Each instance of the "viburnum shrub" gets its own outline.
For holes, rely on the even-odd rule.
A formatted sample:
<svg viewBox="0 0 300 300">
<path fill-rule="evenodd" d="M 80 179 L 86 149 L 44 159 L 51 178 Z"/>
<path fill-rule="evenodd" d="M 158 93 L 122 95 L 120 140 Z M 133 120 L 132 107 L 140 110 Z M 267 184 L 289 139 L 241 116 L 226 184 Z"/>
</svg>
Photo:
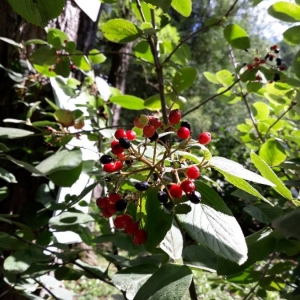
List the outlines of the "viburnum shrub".
<svg viewBox="0 0 300 300">
<path fill-rule="evenodd" d="M 143 231 L 142 226 L 140 221 L 141 217 L 137 209 L 136 221 L 127 221 L 125 225 L 121 222 L 122 216 L 126 216 L 126 209 L 130 203 L 138 207 L 142 206 L 142 194 L 149 189 L 153 189 L 158 190 L 157 200 L 167 208 L 174 207 L 179 204 L 179 200 L 185 195 L 185 201 L 189 200 L 193 203 L 199 203 L 201 198 L 200 192 L 195 193 L 195 185 L 194 181 L 199 178 L 201 170 L 207 166 L 207 161 L 205 156 L 209 155 L 209 151 L 202 145 L 210 143 L 211 135 L 206 132 L 200 134 L 198 141 L 193 140 L 190 134 L 190 125 L 187 121 L 182 121 L 179 127 L 174 125 L 178 124 L 181 119 L 181 112 L 178 109 L 170 111 L 168 119 L 170 123 L 163 125 L 162 121 L 156 117 L 143 114 L 135 118 L 134 123 L 135 126 L 143 129 L 143 137 L 137 139 L 134 128 L 127 131 L 121 128 L 117 129 L 114 136 L 118 141 L 111 141 L 111 154 L 105 154 L 101 156 L 100 161 L 103 165 L 103 170 L 109 174 L 108 195 L 97 199 L 96 203 L 101 210 L 104 217 L 110 217 L 115 214 L 120 212 L 123 214 L 117 216 L 114 223 L 117 229 L 121 229 L 125 228 L 126 233 L 133 235 L 133 243 L 140 244 L 146 241 L 147 234 Z M 204 152 L 204 157 L 200 159 L 198 163 L 188 158 L 194 148 L 199 151 L 199 149 Z M 118 193 L 122 188 L 123 182 L 132 182 L 135 192 L 123 194 Z M 135 181 L 135 174 L 140 174 L 143 180 Z M 153 154 L 149 155 L 146 149 L 153 146 Z"/>
</svg>

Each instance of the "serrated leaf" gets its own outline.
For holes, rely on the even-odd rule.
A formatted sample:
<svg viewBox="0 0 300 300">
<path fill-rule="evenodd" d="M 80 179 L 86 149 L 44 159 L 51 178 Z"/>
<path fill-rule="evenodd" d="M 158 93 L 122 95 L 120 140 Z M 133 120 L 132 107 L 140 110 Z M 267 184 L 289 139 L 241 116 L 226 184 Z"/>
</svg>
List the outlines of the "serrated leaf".
<svg viewBox="0 0 300 300">
<path fill-rule="evenodd" d="M 3 265 L 4 270 L 5 270 L 10 273 L 14 274 L 18 274 L 23 272 L 27 270 L 30 266 L 32 262 L 32 259 L 26 250 L 20 250 L 15 252 L 6 258 Z"/>
<path fill-rule="evenodd" d="M 187 266 L 174 265 L 170 264 L 165 264 L 156 271 L 146 282 L 139 290 L 134 299 L 135 300 L 174 300 L 181 300 L 185 293 L 187 291 L 192 279 L 192 273 Z"/>
<path fill-rule="evenodd" d="M 273 166 L 277 166 L 284 162 L 287 156 L 286 155 L 284 151 L 284 148 L 277 142 L 278 141 L 273 139 L 269 139 L 262 145 L 259 151 L 259 155 L 268 165 Z"/>
<path fill-rule="evenodd" d="M 233 48 L 242 49 L 246 49 L 250 47 L 250 40 L 245 30 L 239 26 L 235 24 L 230 24 L 226 26 L 224 30 L 224 36 L 227 41 Z"/>
<path fill-rule="evenodd" d="M 15 11 L 24 18 L 28 22 L 38 26 L 45 27 L 51 19 L 56 18 L 62 11 L 65 4 L 65 0 L 36 0 L 38 1 L 30 0 L 24 0 L 20 1 L 18 0 L 8 0 L 8 2 Z"/>
<path fill-rule="evenodd" d="M 34 134 L 35 133 L 27 130 L 26 130 L 15 128 L 4 127 L 0 127 L 0 139 L 10 139 L 26 137 Z"/>
<path fill-rule="evenodd" d="M 110 98 L 110 101 L 115 104 L 119 105 L 123 108 L 125 108 L 133 110 L 141 110 L 145 108 L 144 105 L 144 100 L 140 98 L 134 96 L 128 95 L 124 95 L 120 96 L 114 96 Z"/>
<path fill-rule="evenodd" d="M 180 230 L 178 227 L 177 223 L 174 219 L 172 225 L 170 229 L 167 233 L 165 237 L 160 244 L 160 248 L 166 252 L 171 258 L 175 260 L 181 258 L 183 247 L 183 238 Z"/>
<path fill-rule="evenodd" d="M 252 152 L 250 155 L 252 162 L 262 175 L 263 176 L 267 179 L 271 181 L 275 186 L 273 188 L 274 190 L 284 197 L 289 200 L 293 200 L 293 197 L 291 192 L 277 176 L 273 171 L 261 157 Z"/>
<path fill-rule="evenodd" d="M 64 170 L 69 170 L 73 169 L 77 167 L 81 164 L 82 160 L 82 154 L 80 150 L 76 150 L 70 151 L 66 150 L 62 150 L 62 151 L 56 153 L 52 155 L 46 159 L 36 166 L 36 169 L 45 174 L 46 175 L 59 171 Z"/>
<path fill-rule="evenodd" d="M 172 83 L 174 88 L 176 92 L 179 92 L 191 86 L 196 78 L 197 74 L 197 72 L 195 68 L 189 67 L 185 67 L 187 68 L 182 68 L 178 71 L 176 73 L 173 79 Z"/>
<path fill-rule="evenodd" d="M 196 184 L 196 190 L 200 192 L 202 196 L 202 202 L 198 205 L 191 205 L 191 212 L 186 215 L 179 215 L 178 218 L 189 235 L 197 242 L 213 251 L 217 255 L 237 263 L 240 264 L 244 263 L 247 259 L 247 246 L 241 229 L 238 223 L 226 205 L 216 192 L 207 185 L 198 181 Z"/>
<path fill-rule="evenodd" d="M 132 300 L 135 296 L 140 288 L 152 275 L 158 268 L 158 266 L 153 264 L 142 264 L 144 265 L 124 269 L 120 271 L 113 275 L 112 280 L 114 284 L 118 289 L 126 292 L 126 299 Z"/>
<path fill-rule="evenodd" d="M 224 173 L 232 175 L 236 177 L 240 178 L 261 184 L 272 186 L 274 186 L 274 184 L 268 180 L 257 174 L 244 168 L 241 164 L 238 163 L 228 159 L 222 157 L 214 156 L 210 161 L 209 165 L 212 167 L 222 171 Z"/>
<path fill-rule="evenodd" d="M 124 19 L 113 19 L 104 23 L 101 28 L 104 36 L 110 41 L 118 43 L 127 43 L 135 40 L 140 36 L 142 35 L 142 30 L 132 23 L 131 22 Z"/>
<path fill-rule="evenodd" d="M 300 44 L 300 26 L 295 26 L 288 29 L 283 33 L 284 41 L 291 45 L 296 45 Z"/>
<path fill-rule="evenodd" d="M 13 183 L 17 183 L 15 176 L 11 173 L 4 169 L 0 167 L 0 178 L 6 181 L 6 182 Z"/>
<path fill-rule="evenodd" d="M 192 11 L 192 1 L 190 0 L 172 0 L 171 6 L 179 13 L 183 16 L 186 17 L 190 16 L 190 15 Z"/>
<path fill-rule="evenodd" d="M 297 5 L 292 3 L 286 2 L 276 2 L 276 3 L 269 7 L 268 12 L 271 16 L 282 21 L 289 22 L 299 22 L 300 20 L 300 6 Z"/>
</svg>

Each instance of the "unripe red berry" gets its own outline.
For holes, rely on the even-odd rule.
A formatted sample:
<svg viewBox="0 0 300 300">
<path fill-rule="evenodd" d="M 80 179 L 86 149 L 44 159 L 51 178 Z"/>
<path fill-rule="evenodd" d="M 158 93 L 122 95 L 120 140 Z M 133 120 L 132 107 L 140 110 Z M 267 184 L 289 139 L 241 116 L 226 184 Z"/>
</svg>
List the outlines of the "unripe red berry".
<svg viewBox="0 0 300 300">
<path fill-rule="evenodd" d="M 183 191 L 181 187 L 178 185 L 174 184 L 170 187 L 169 191 L 171 196 L 175 198 L 180 198 L 182 195 Z"/>
<path fill-rule="evenodd" d="M 128 130 L 126 133 L 127 139 L 130 141 L 134 140 L 136 137 L 136 132 L 132 130 Z"/>
<path fill-rule="evenodd" d="M 103 170 L 106 172 L 110 173 L 115 171 L 115 163 L 113 162 L 106 164 L 103 166 Z"/>
<path fill-rule="evenodd" d="M 183 191 L 187 194 L 193 192 L 195 189 L 195 185 L 193 181 L 189 180 L 185 180 L 181 182 L 180 186 Z"/>
<path fill-rule="evenodd" d="M 188 178 L 192 179 L 196 179 L 200 176 L 200 172 L 198 167 L 196 166 L 192 166 L 188 168 L 186 174 Z"/>
<path fill-rule="evenodd" d="M 127 234 L 134 235 L 138 230 L 138 223 L 136 222 L 131 222 L 133 223 L 129 223 L 127 226 L 126 224 L 125 231 Z"/>
<path fill-rule="evenodd" d="M 181 114 L 179 110 L 177 109 L 173 110 L 170 113 L 168 118 L 170 123 L 174 125 L 178 124 L 180 122 L 181 118 Z"/>
<path fill-rule="evenodd" d="M 145 126 L 139 122 L 139 117 L 136 117 L 134 120 L 134 126 L 138 128 L 142 128 Z"/>
<path fill-rule="evenodd" d="M 139 230 L 137 230 L 135 234 L 133 239 L 133 243 L 137 245 L 142 244 L 146 241 L 147 237 L 147 235 L 146 231 L 145 231 L 141 229 Z"/>
<path fill-rule="evenodd" d="M 177 136 L 181 139 L 187 139 L 190 135 L 190 130 L 186 127 L 180 127 L 177 132 Z"/>
<path fill-rule="evenodd" d="M 208 132 L 205 132 L 201 133 L 198 137 L 198 142 L 203 145 L 204 145 L 208 144 L 211 140 L 211 134 Z"/>
<path fill-rule="evenodd" d="M 151 125 L 146 125 L 143 129 L 143 135 L 148 138 L 151 138 L 155 133 L 155 128 Z"/>
<path fill-rule="evenodd" d="M 114 134 L 115 138 L 118 140 L 123 137 L 123 138 L 126 137 L 126 131 L 123 129 L 118 129 Z"/>
</svg>

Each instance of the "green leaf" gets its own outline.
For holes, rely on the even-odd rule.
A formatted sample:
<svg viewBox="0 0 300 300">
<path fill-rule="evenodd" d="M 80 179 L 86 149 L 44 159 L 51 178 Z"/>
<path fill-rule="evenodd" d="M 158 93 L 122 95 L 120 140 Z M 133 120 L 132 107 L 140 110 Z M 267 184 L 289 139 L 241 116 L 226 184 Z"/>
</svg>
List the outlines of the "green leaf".
<svg viewBox="0 0 300 300">
<path fill-rule="evenodd" d="M 152 252 L 159 244 L 164 238 L 166 234 L 171 227 L 173 217 L 165 212 L 161 204 L 157 198 L 158 189 L 149 189 L 142 194 L 142 208 L 141 206 L 142 217 L 141 221 L 144 228 L 147 233 L 147 239 L 145 243 L 145 247 L 147 251 Z"/>
<path fill-rule="evenodd" d="M 142 264 L 142 265 L 124 269 L 114 274 L 112 278 L 112 281 L 118 290 L 126 291 L 126 297 L 129 299 L 133 299 L 141 287 L 153 274 L 158 268 L 158 266 L 153 264 Z"/>
<path fill-rule="evenodd" d="M 188 152 L 178 150 L 177 152 L 176 150 L 176 154 L 187 159 L 188 159 L 193 162 L 197 164 L 201 163 L 203 158 L 201 157 L 199 157 L 195 155 Z"/>
<path fill-rule="evenodd" d="M 81 164 L 82 160 L 82 154 L 80 150 L 74 150 L 70 151 L 66 150 L 62 150 L 62 151 L 56 153 L 44 160 L 39 164 L 35 168 L 46 175 L 59 171 L 64 170 L 69 170 L 73 169 L 77 167 Z"/>
<path fill-rule="evenodd" d="M 284 184 L 277 176 L 273 171 L 261 157 L 252 152 L 250 155 L 251 157 L 252 162 L 262 175 L 263 176 L 270 181 L 275 185 L 273 189 L 285 198 L 293 201 L 293 197 L 291 191 L 287 188 L 286 188 Z"/>
<path fill-rule="evenodd" d="M 64 266 L 57 268 L 55 271 L 55 278 L 60 281 L 63 280 L 77 280 L 81 277 L 83 272 L 78 271 L 66 266 Z"/>
<path fill-rule="evenodd" d="M 288 29 L 283 33 L 284 41 L 291 45 L 296 45 L 300 44 L 300 26 L 295 26 Z"/>
<path fill-rule="evenodd" d="M 32 262 L 32 258 L 31 257 L 27 252 L 26 250 L 20 250 L 15 252 L 6 258 L 3 265 L 4 270 L 8 271 L 10 273 L 14 274 L 18 274 L 23 272 L 27 270 L 30 266 Z"/>
<path fill-rule="evenodd" d="M 70 71 L 70 61 L 69 57 L 65 56 L 64 56 L 59 59 L 59 60 L 55 65 L 54 71 L 55 71 L 57 75 L 60 75 L 65 78 L 69 77 Z"/>
<path fill-rule="evenodd" d="M 154 61 L 150 46 L 148 42 L 146 41 L 141 41 L 135 46 L 134 50 L 134 54 L 138 57 L 148 62 L 149 62 L 153 63 Z"/>
<path fill-rule="evenodd" d="M 259 156 L 269 165 L 273 167 L 273 166 L 277 166 L 284 162 L 287 156 L 286 155 L 284 149 L 279 143 L 279 142 L 273 139 L 269 139 L 262 145 L 259 151 Z"/>
<path fill-rule="evenodd" d="M 55 184 L 62 187 L 71 187 L 78 179 L 82 171 L 82 163 L 76 167 L 69 170 L 61 170 L 53 172 L 49 175 L 51 181 Z"/>
<path fill-rule="evenodd" d="M 293 67 L 295 74 L 299 79 L 300 77 L 300 49 L 294 57 L 293 63 Z"/>
<path fill-rule="evenodd" d="M 106 56 L 99 52 L 100 51 L 96 49 L 92 49 L 89 53 L 88 58 L 92 64 L 100 64 L 106 61 Z"/>
<path fill-rule="evenodd" d="M 230 24 L 226 26 L 224 30 L 224 36 L 227 41 L 233 48 L 244 49 L 250 48 L 250 41 L 248 36 L 245 30 L 239 26 L 235 24 Z"/>
<path fill-rule="evenodd" d="M 57 57 L 55 48 L 53 48 L 49 46 L 42 46 L 34 51 L 30 57 L 30 61 L 38 72 L 49 73 L 48 69 L 53 66 L 56 62 L 58 57 Z"/>
<path fill-rule="evenodd" d="M 65 41 L 69 39 L 67 35 L 62 31 L 58 29 L 54 28 L 49 28 L 47 34 L 47 42 L 52 45 L 55 49 L 60 50 L 61 50 L 64 45 L 65 45 Z"/>
<path fill-rule="evenodd" d="M 201 245 L 193 245 L 185 248 L 184 249 L 182 255 L 184 263 L 189 266 L 194 268 L 198 268 L 204 270 L 212 272 L 216 272 L 217 266 L 217 256 L 211 251 L 205 247 Z"/>
<path fill-rule="evenodd" d="M 141 110 L 145 108 L 144 105 L 144 100 L 140 98 L 134 96 L 128 95 L 123 95 L 121 96 L 114 96 L 110 98 L 110 102 L 111 102 L 120 106 L 123 108 L 134 110 Z"/>
<path fill-rule="evenodd" d="M 226 70 L 222 70 L 216 73 L 216 75 L 217 80 L 223 85 L 223 86 L 228 87 L 232 85 L 234 81 L 234 77 L 230 71 Z"/>
<path fill-rule="evenodd" d="M 165 264 L 156 271 L 146 282 L 139 290 L 133 300 L 171 300 L 181 300 L 184 295 L 188 289 L 192 279 L 192 273 L 187 266 L 174 265 L 170 264 Z"/>
<path fill-rule="evenodd" d="M 166 13 L 167 13 L 172 1 L 173 0 L 144 0 L 145 3 L 148 3 L 161 8 L 165 14 Z"/>
<path fill-rule="evenodd" d="M 6 182 L 13 183 L 17 183 L 15 176 L 11 173 L 0 167 L 0 178 L 6 181 Z"/>
<path fill-rule="evenodd" d="M 177 223 L 174 219 L 172 225 L 170 229 L 166 234 L 164 238 L 160 244 L 160 248 L 166 252 L 173 260 L 180 259 L 182 254 L 183 246 L 184 241 L 183 240 L 182 234 Z M 177 205 L 176 207 L 180 206 L 181 205 Z"/>
<path fill-rule="evenodd" d="M 142 30 L 132 23 L 124 19 L 113 19 L 106 22 L 102 25 L 102 31 L 104 36 L 110 41 L 118 43 L 127 43 L 135 40 L 142 35 Z"/>
<path fill-rule="evenodd" d="M 200 192 L 202 196 L 202 202 L 196 205 L 191 204 L 192 211 L 185 215 L 178 215 L 178 218 L 189 235 L 197 242 L 213 251 L 217 255 L 242 265 L 247 260 L 247 249 L 244 236 L 238 223 L 224 202 L 214 190 L 204 183 L 198 181 L 196 184 L 196 190 Z"/>
<path fill-rule="evenodd" d="M 38 26 L 45 27 L 49 21 L 57 17 L 62 11 L 65 4 L 65 0 L 21 0 L 23 1 L 15 0 L 7 0 L 11 7 L 28 22 Z"/>
<path fill-rule="evenodd" d="M 78 259 L 78 260 L 75 261 L 74 268 L 76 270 L 78 270 L 78 268 L 85 271 L 85 273 L 84 275 L 88 278 L 105 278 L 107 277 L 104 272 L 104 271 L 99 268 L 101 267 L 96 266 L 92 266 Z"/>
<path fill-rule="evenodd" d="M 236 162 L 222 157 L 214 156 L 210 161 L 210 166 L 220 171 L 222 171 L 222 173 L 229 174 L 234 176 L 240 178 L 261 184 L 272 186 L 274 186 L 274 184 L 268 180 L 257 174 L 244 168 L 242 165 Z"/>
<path fill-rule="evenodd" d="M 1 40 L 9 44 L 22 49 L 23 48 L 22 44 L 16 42 L 11 39 L 3 37 L 0 37 L 0 41 Z"/>
<path fill-rule="evenodd" d="M 91 67 L 89 61 L 85 55 L 80 51 L 79 50 L 75 50 L 70 56 L 72 61 L 76 67 L 77 66 L 80 70 L 85 71 L 90 71 L 91 69 Z"/>
<path fill-rule="evenodd" d="M 29 131 L 21 129 L 5 127 L 0 127 L 0 139 L 9 139 L 20 138 L 28 136 L 34 134 L 34 132 Z"/>
<path fill-rule="evenodd" d="M 282 215 L 283 211 L 280 207 L 273 207 L 267 204 L 263 203 L 260 203 L 255 205 L 247 205 L 243 210 L 251 216 L 260 222 L 267 224 L 271 224 L 273 220 L 277 218 Z"/>
<path fill-rule="evenodd" d="M 300 6 L 287 2 L 278 2 L 269 7 L 268 12 L 271 16 L 282 21 L 289 22 L 299 22 L 300 20 Z"/>
<path fill-rule="evenodd" d="M 59 122 L 62 126 L 67 127 L 73 126 L 75 121 L 75 116 L 74 112 L 69 110 L 63 109 L 59 109 L 55 111 L 53 115 L 57 122 Z"/>
<path fill-rule="evenodd" d="M 171 58 L 171 61 L 182 66 L 185 66 L 191 59 L 191 54 L 189 46 L 185 44 L 183 44 L 175 51 Z M 176 47 L 176 43 L 172 43 L 173 49 Z"/>
<path fill-rule="evenodd" d="M 269 106 L 267 104 L 258 101 L 253 104 L 254 110 L 254 115 L 257 120 L 264 120 L 268 118 L 269 116 Z"/>
<path fill-rule="evenodd" d="M 40 39 L 32 39 L 25 41 L 24 44 L 25 45 L 35 44 L 40 45 L 38 44 L 42 45 L 46 45 L 49 44 L 45 41 Z"/>
<path fill-rule="evenodd" d="M 83 224 L 91 222 L 95 221 L 94 220 L 89 214 L 73 212 L 64 212 L 56 216 L 49 219 L 49 224 L 51 228 L 56 229 L 60 229 L 60 227 L 70 226 Z"/>
<path fill-rule="evenodd" d="M 220 84 L 219 80 L 218 80 L 216 75 L 210 72 L 204 72 L 203 74 L 208 81 L 215 84 Z"/>
<path fill-rule="evenodd" d="M 0 190 L 0 201 L 4 200 L 9 195 L 9 191 L 7 187 L 5 186 L 3 187 L 1 187 Z"/>
<path fill-rule="evenodd" d="M 189 67 L 185 67 L 187 68 L 182 68 L 178 71 L 176 73 L 173 79 L 172 83 L 174 88 L 176 92 L 179 92 L 190 87 L 193 83 L 196 78 L 197 74 L 197 72 L 195 68 Z"/>
<path fill-rule="evenodd" d="M 146 4 L 146 1 L 140 1 L 140 4 L 142 8 L 146 22 L 151 22 L 151 13 L 149 5 Z M 136 1 L 131 1 L 131 7 L 133 12 L 140 22 L 143 22 L 143 20 L 139 11 Z M 169 1 L 171 1 L 172 0 L 159 1 L 157 0 L 157 2 L 162 3 Z M 156 0 L 152 0 L 154 1 Z"/>
<path fill-rule="evenodd" d="M 161 109 L 161 104 L 160 95 L 158 94 L 156 94 L 148 98 L 144 101 L 144 105 L 147 109 L 156 111 Z"/>
<path fill-rule="evenodd" d="M 172 0 L 171 6 L 179 13 L 183 16 L 186 17 L 190 16 L 190 15 L 192 11 L 192 1 L 190 0 Z"/>
<path fill-rule="evenodd" d="M 256 262 L 264 259 L 268 257 L 271 253 L 275 251 L 277 245 L 277 241 L 272 235 L 273 230 L 267 227 L 262 229 L 247 237 L 246 240 L 248 251 L 248 258 L 246 262 L 240 266 L 222 258 L 218 260 L 217 271 L 218 275 L 224 275 L 235 274 L 244 270 Z"/>
</svg>

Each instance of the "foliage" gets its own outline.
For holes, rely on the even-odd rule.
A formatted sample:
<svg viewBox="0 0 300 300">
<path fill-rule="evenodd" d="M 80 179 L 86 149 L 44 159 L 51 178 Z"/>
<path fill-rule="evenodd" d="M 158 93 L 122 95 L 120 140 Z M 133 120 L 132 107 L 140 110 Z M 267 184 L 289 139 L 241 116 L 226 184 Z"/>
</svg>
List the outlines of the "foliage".
<svg viewBox="0 0 300 300">
<path fill-rule="evenodd" d="M 57 280 L 97 279 L 120 290 L 126 299 L 183 299 L 189 290 L 191 299 L 195 299 L 194 272 L 207 272 L 212 290 L 223 287 L 236 298 L 250 299 L 254 295 L 266 299 L 275 291 L 280 298 L 295 299 L 299 296 L 299 265 L 300 241 L 297 220 L 299 213 L 299 140 L 300 52 L 295 53 L 290 71 L 281 57 L 279 46 L 270 44 L 268 50 L 257 50 L 250 33 L 233 19 L 236 3 L 229 5 L 226 11 L 208 20 L 179 41 L 176 27 L 169 24 L 176 18 L 189 17 L 192 13 L 192 1 L 137 1 L 126 2 L 126 7 L 135 17 L 128 19 L 114 17 L 101 24 L 101 32 L 106 40 L 119 44 L 133 43 L 132 61 L 144 71 L 139 76 L 154 82 L 154 91 L 144 97 L 142 91 L 122 95 L 116 87 L 112 87 L 94 71 L 95 66 L 107 62 L 104 54 L 96 48 L 84 53 L 78 50 L 76 44 L 63 31 L 48 28 L 46 40 L 31 40 L 19 44 L 6 37 L 0 38 L 15 47 L 22 55 L 26 45 L 35 45 L 27 63 L 20 59 L 20 70 L 0 65 L 14 82 L 20 104 L 25 109 L 17 116 L 8 116 L 0 130 L 0 157 L 3 165 L 0 169 L 0 201 L 6 203 L 22 180 L 19 171 L 33 178 L 39 185 L 32 202 L 25 205 L 23 214 L 1 214 L 0 249 L 3 260 L 1 272 L 8 291 L 12 289 L 30 299 L 40 299 L 34 294 L 41 288 L 54 299 L 69 299 L 74 293 L 50 283 L 48 275 L 52 271 Z M 213 142 L 206 146 L 194 139 L 199 133 L 199 123 L 192 122 L 193 133 L 178 141 L 180 124 L 171 120 L 169 113 L 182 111 L 183 117 L 193 114 L 199 117 L 198 108 L 210 104 L 212 99 L 228 110 L 233 110 L 238 105 L 243 105 L 248 117 L 235 126 L 234 140 L 229 138 L 226 130 L 218 131 L 218 126 L 212 126 Z M 223 29 L 216 34 L 228 46 L 231 63 L 217 70 L 204 69 L 202 77 L 213 87 L 214 93 L 198 104 L 189 101 L 195 96 L 192 90 L 199 75 L 193 61 L 194 53 L 187 44 L 193 39 L 219 28 Z M 111 109 L 114 104 L 120 106 L 125 115 L 133 116 L 137 138 L 131 140 L 124 154 L 115 155 L 111 142 L 115 131 Z M 148 237 L 138 241 L 113 225 L 113 213 L 101 204 L 111 193 L 118 193 L 126 204 L 126 213 Z M 42 26 L 61 12 L 63 1 L 53 1 L 46 11 L 46 1 L 27 1 L 27 9 L 17 6 L 15 1 L 7 0 L 18 14 L 34 24 Z M 182 197 L 173 195 L 169 186 L 186 180 L 186 171 L 191 165 L 200 169 L 201 177 L 193 181 L 200 203 L 194 204 L 189 191 Z M 67 246 L 57 235 L 67 231 L 76 233 L 84 243 L 96 251 L 105 261 L 104 265 L 93 264 L 83 258 L 86 250 Z M 300 3 L 277 2 L 268 9 L 270 15 L 282 21 L 293 23 L 300 20 Z M 289 45 L 299 45 L 298 26 L 293 25 L 282 35 Z M 88 213 L 83 212 L 81 208 L 89 206 L 86 196 L 97 186 L 102 186 L 103 194 L 94 200 Z M 159 123 L 156 139 L 147 134 L 145 128 L 154 119 Z M 57 188 L 72 187 L 61 202 L 56 202 Z M 111 154 L 113 169 L 105 171 L 106 162 L 98 160 L 104 154 Z M 74 191 L 74 184 L 86 177 L 91 179 L 80 192 Z M 167 194 L 167 203 L 161 203 L 156 199 L 159 188 Z M 236 60 L 242 51 L 247 54 L 244 64 Z M 41 94 L 45 84 L 51 86 L 53 93 Z M 80 71 L 85 79 L 81 82 L 72 75 Z M 95 223 L 98 230 L 91 230 L 89 223 Z M 71 106 L 65 107 L 65 100 L 73 102 Z M 142 183 L 148 187 L 137 188 L 137 183 Z M 166 35 L 171 32 L 175 34 L 171 39 Z M 117 162 L 123 166 L 117 170 Z M 112 247 L 104 248 L 110 242 Z"/>
</svg>

